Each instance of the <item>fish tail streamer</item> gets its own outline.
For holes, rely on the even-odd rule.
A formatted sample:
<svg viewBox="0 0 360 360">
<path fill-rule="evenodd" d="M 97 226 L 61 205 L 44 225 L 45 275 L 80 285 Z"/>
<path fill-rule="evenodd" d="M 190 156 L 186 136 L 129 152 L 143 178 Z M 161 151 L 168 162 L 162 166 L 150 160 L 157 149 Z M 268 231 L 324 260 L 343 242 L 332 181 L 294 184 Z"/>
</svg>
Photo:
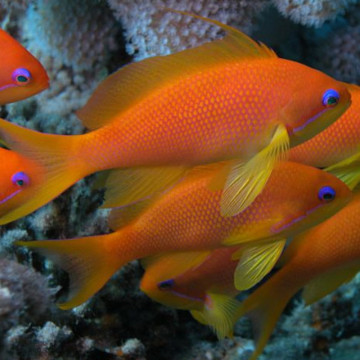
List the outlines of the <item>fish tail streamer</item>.
<svg viewBox="0 0 360 360">
<path fill-rule="evenodd" d="M 26 215 L 44 205 L 79 180 L 91 172 L 88 166 L 77 153 L 79 136 L 57 135 L 45 134 L 16 125 L 0 118 L 0 142 L 11 150 L 16 152 L 23 157 L 32 161 L 38 168 L 41 175 L 41 180 L 37 185 L 33 184 L 34 188 L 34 195 L 25 202 L 15 209 L 11 210 L 0 219 L 0 224 L 2 225 Z"/>
<path fill-rule="evenodd" d="M 100 290 L 116 271 L 122 267 L 127 261 L 118 252 L 113 250 L 109 245 L 114 234 L 99 235 L 99 236 L 81 237 L 72 239 L 62 240 L 21 241 L 15 243 L 18 246 L 24 246 L 38 252 L 47 257 L 57 265 L 67 272 L 69 276 L 69 292 L 67 301 L 57 304 L 60 309 L 67 310 L 80 305 Z"/>
</svg>

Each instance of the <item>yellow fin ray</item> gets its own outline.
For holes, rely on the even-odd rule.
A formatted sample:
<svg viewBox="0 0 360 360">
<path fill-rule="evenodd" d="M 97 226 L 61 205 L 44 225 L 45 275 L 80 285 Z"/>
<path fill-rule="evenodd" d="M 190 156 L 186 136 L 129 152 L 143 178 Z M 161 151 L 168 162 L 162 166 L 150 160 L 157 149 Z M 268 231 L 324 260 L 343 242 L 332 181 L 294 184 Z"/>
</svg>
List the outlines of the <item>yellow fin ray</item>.
<svg viewBox="0 0 360 360">
<path fill-rule="evenodd" d="M 69 300 L 63 303 L 58 304 L 59 308 L 66 310 L 78 306 L 87 300 L 99 290 L 103 287 L 103 286 L 115 272 L 123 266 L 123 261 L 113 252 L 107 251 L 104 246 L 104 238 L 111 235 L 104 235 L 100 236 L 96 236 L 64 240 L 54 240 L 32 241 L 28 242 L 24 241 L 15 242 L 17 246 L 24 246 L 33 249 L 48 257 L 55 263 L 69 273 L 70 282 L 69 295 Z"/>
<path fill-rule="evenodd" d="M 226 182 L 221 201 L 221 212 L 223 216 L 234 216 L 247 208 L 263 190 L 274 168 L 279 161 L 285 160 L 290 144 L 289 136 L 284 125 L 278 125 L 276 129 L 269 145 L 254 156 L 246 163 L 240 162 L 236 163 L 232 168 Z"/>
<path fill-rule="evenodd" d="M 181 179 L 185 174 L 188 168 L 180 166 L 175 166 L 171 167 L 159 167 L 127 169 L 114 170 L 110 172 L 106 181 L 106 185 L 105 200 L 102 206 L 104 208 L 126 206 L 160 193 Z"/>
<path fill-rule="evenodd" d="M 333 269 L 317 277 L 310 282 L 305 286 L 303 291 L 302 296 L 306 304 L 309 305 L 319 300 L 334 291 L 340 286 L 345 283 L 349 282 L 360 270 L 360 263 L 355 263 L 357 264 L 353 264 L 339 268 Z"/>
<path fill-rule="evenodd" d="M 209 326 L 214 330 L 220 340 L 226 337 L 232 337 L 233 335 L 234 317 L 241 303 L 234 298 L 223 294 L 208 293 L 207 295 L 208 299 L 205 304 L 203 310 L 194 310 L 190 311 L 193 317 L 199 322 L 205 325 Z"/>
<path fill-rule="evenodd" d="M 234 274 L 234 281 L 236 289 L 241 290 L 246 290 L 252 287 L 262 280 L 264 276 L 268 274 L 275 265 L 281 254 L 286 242 L 283 238 L 279 240 L 251 246 L 244 247 L 234 253 L 232 258 L 235 260 L 239 258 L 240 259 Z"/>
<path fill-rule="evenodd" d="M 337 163 L 326 168 L 325 171 L 330 172 L 341 180 L 353 191 L 360 181 L 360 151 L 355 154 L 344 160 Z"/>
<path fill-rule="evenodd" d="M 210 42 L 197 47 L 166 56 L 160 56 L 149 58 L 137 63 L 133 63 L 120 69 L 102 81 L 94 92 L 85 106 L 76 113 L 86 127 L 90 129 L 95 129 L 110 123 L 119 115 L 158 89 L 173 83 L 175 79 L 180 79 L 195 72 L 224 63 L 238 61 L 251 57 L 260 57 L 264 58 L 276 57 L 275 53 L 264 45 L 256 42 L 240 31 L 217 21 L 187 13 L 179 12 L 184 15 L 191 16 L 218 26 L 226 32 L 226 36 L 222 39 Z"/>
</svg>

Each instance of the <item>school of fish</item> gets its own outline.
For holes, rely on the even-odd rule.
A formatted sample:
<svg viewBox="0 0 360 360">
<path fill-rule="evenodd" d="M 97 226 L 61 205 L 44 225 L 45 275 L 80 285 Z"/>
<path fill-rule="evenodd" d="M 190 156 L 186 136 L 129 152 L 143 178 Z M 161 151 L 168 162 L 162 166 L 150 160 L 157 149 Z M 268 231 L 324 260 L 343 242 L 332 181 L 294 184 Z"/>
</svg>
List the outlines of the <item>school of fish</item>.
<svg viewBox="0 0 360 360">
<path fill-rule="evenodd" d="M 111 233 L 61 240 L 21 241 L 16 243 L 43 253 L 70 274 L 69 299 L 57 305 L 64 310 L 79 306 L 102 288 L 113 274 L 130 261 L 140 259 L 145 271 L 140 287 L 148 296 L 165 305 L 189 311 L 198 322 L 210 326 L 220 339 L 232 335 L 235 323 L 241 316 L 249 316 L 254 324 L 255 350 L 250 360 L 255 360 L 262 352 L 285 306 L 296 292 L 303 288 L 303 297 L 307 305 L 315 302 L 352 278 L 360 269 L 360 195 L 356 192 L 360 177 L 360 87 L 333 79 L 319 71 L 296 62 L 279 58 L 270 48 L 253 40 L 235 28 L 196 15 L 178 12 L 184 16 L 192 16 L 220 27 L 225 33 L 224 38 L 170 55 L 150 58 L 125 66 L 103 80 L 77 115 L 89 131 L 81 135 L 61 135 L 45 134 L 16 125 L 5 119 L 0 120 L 0 225 L 19 219 L 46 204 L 79 180 L 91 174 L 107 170 L 100 182 L 105 189 L 103 207 L 112 208 L 109 217 Z M 0 45 L 8 48 L 0 66 L 0 105 L 21 100 L 47 89 L 49 81 L 45 69 L 31 54 L 6 32 L 0 29 Z M 242 303 L 236 297 L 241 292 L 261 283 Z M 270 273 L 274 267 L 280 268 L 274 275 Z"/>
</svg>

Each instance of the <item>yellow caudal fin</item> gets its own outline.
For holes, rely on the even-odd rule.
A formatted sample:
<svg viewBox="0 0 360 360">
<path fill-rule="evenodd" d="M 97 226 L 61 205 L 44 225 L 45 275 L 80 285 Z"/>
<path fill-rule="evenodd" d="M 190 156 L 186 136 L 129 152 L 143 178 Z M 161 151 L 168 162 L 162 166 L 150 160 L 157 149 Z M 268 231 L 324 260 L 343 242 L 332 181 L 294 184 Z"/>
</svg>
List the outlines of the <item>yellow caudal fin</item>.
<svg viewBox="0 0 360 360">
<path fill-rule="evenodd" d="M 234 283 L 237 290 L 246 290 L 252 287 L 262 280 L 271 270 L 275 265 L 281 254 L 287 240 L 282 239 L 251 246 L 245 246 L 233 254 L 232 258 L 235 260 L 239 259 L 239 261 L 234 274 Z"/>
<path fill-rule="evenodd" d="M 127 261 L 120 258 L 119 254 L 106 248 L 107 241 L 113 234 L 104 235 L 64 240 L 55 240 L 33 241 L 28 242 L 20 241 L 15 244 L 33 249 L 50 258 L 56 264 L 65 270 L 69 275 L 70 281 L 69 296 L 69 300 L 63 303 L 57 304 L 61 309 L 66 310 L 78 306 L 87 300 L 103 287 L 103 286 L 115 272 L 123 266 Z"/>
<path fill-rule="evenodd" d="M 66 136 L 45 134 L 21 127 L 4 120 L 0 118 L 0 137 L 9 149 L 18 153 L 28 162 L 34 164 L 24 172 L 29 176 L 30 182 L 23 194 L 23 202 L 17 203 L 17 197 L 12 198 L 11 201 L 14 205 L 8 205 L 9 209 L 5 214 L 0 217 L 0 225 L 13 221 L 28 214 L 42 206 L 60 194 L 70 186 L 89 173 L 87 166 L 77 158 L 75 152 L 75 147 L 77 136 Z"/>
<path fill-rule="evenodd" d="M 95 129 L 110 123 L 128 109 L 156 90 L 184 77 L 184 74 L 189 75 L 198 71 L 203 71 L 219 64 L 245 60 L 251 57 L 271 58 L 276 57 L 275 53 L 264 45 L 256 42 L 240 31 L 217 21 L 186 13 L 181 14 L 188 16 L 192 16 L 220 27 L 226 32 L 226 36 L 222 39 L 210 42 L 197 47 L 166 56 L 158 56 L 125 66 L 109 76 L 98 86 L 84 107 L 77 112 L 78 117 L 82 120 L 83 124 L 90 129 Z"/>
<path fill-rule="evenodd" d="M 179 167 L 162 167 L 142 168 L 113 170 L 109 174 L 105 183 L 106 190 L 105 195 L 105 200 L 102 208 L 126 206 L 153 196 L 162 192 L 185 176 L 187 168 L 178 166 Z"/>
<path fill-rule="evenodd" d="M 240 302 L 234 298 L 223 294 L 207 293 L 207 299 L 204 305 L 203 310 L 194 310 L 190 311 L 193 317 L 199 322 L 203 324 L 211 327 L 217 335 L 219 339 L 223 339 L 225 337 L 233 337 L 234 317 L 239 308 Z"/>
<path fill-rule="evenodd" d="M 309 305 L 319 300 L 325 296 L 336 290 L 340 286 L 348 282 L 360 271 L 360 264 L 358 263 L 353 264 L 331 270 L 317 277 L 305 286 L 303 291 L 302 296 L 306 304 Z"/>
<path fill-rule="evenodd" d="M 271 278 L 253 292 L 240 306 L 234 318 L 235 323 L 240 317 L 246 315 L 251 319 L 255 344 L 255 350 L 249 360 L 256 360 L 260 356 L 270 337 L 281 314 L 289 301 L 296 291 L 290 287 L 283 289 L 283 286 L 278 288 L 276 285 L 282 283 L 280 282 L 275 283 Z"/>
<path fill-rule="evenodd" d="M 353 191 L 360 181 L 360 151 L 353 155 L 348 158 L 326 168 L 325 171 L 330 172 L 341 180 Z"/>
<path fill-rule="evenodd" d="M 290 144 L 289 136 L 284 125 L 278 125 L 269 145 L 254 156 L 246 163 L 238 162 L 233 165 L 226 181 L 221 201 L 221 214 L 224 216 L 232 216 L 236 215 L 247 208 L 263 190 L 274 168 L 279 161 L 285 160 Z"/>
</svg>

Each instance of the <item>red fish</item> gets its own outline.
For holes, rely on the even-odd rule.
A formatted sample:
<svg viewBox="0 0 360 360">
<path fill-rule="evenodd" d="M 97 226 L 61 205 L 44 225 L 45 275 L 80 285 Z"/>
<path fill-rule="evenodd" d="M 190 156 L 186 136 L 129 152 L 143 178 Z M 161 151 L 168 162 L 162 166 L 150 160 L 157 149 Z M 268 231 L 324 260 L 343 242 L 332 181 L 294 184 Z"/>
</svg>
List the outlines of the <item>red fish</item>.
<svg viewBox="0 0 360 360">
<path fill-rule="evenodd" d="M 38 60 L 19 43 L 7 33 L 4 30 L 0 29 L 0 46 L 1 52 L 0 75 L 0 105 L 14 102 L 25 99 L 42 91 L 49 87 L 49 80 L 46 71 Z"/>
<path fill-rule="evenodd" d="M 29 196 L 26 205 L 13 203 L 14 211 L 10 211 L 0 219 L 1 225 L 37 209 L 40 197 L 44 204 L 83 177 L 97 171 L 121 167 L 120 172 L 113 172 L 109 180 L 106 206 L 117 206 L 126 205 L 162 191 L 176 182 L 193 166 L 225 160 L 233 160 L 215 184 L 224 189 L 221 199 L 221 212 L 223 216 L 236 215 L 247 207 L 262 191 L 275 165 L 286 157 L 289 148 L 309 139 L 331 124 L 346 110 L 350 103 L 350 95 L 345 85 L 320 72 L 295 62 L 279 58 L 265 45 L 257 43 L 239 31 L 216 21 L 200 18 L 223 28 L 227 34 L 224 38 L 198 47 L 167 56 L 151 58 L 122 68 L 101 83 L 79 115 L 85 125 L 94 131 L 78 136 L 62 136 L 37 133 L 0 120 L 0 136 L 12 150 L 16 151 L 38 163 L 45 175 L 43 188 L 38 188 L 32 202 Z"/>
</svg>

